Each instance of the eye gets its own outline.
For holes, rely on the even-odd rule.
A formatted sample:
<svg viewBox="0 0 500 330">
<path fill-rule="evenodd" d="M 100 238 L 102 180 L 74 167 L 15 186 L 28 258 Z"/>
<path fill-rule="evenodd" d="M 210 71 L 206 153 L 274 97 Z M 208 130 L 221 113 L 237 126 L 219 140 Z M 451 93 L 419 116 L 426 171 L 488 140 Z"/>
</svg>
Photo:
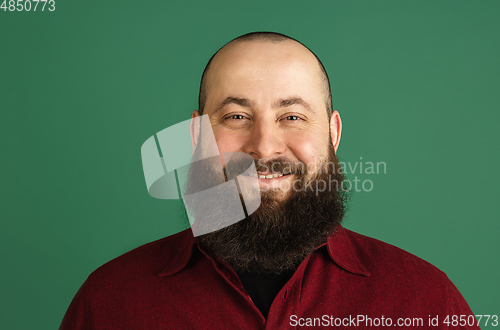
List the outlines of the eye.
<svg viewBox="0 0 500 330">
<path fill-rule="evenodd" d="M 282 121 L 289 122 L 295 122 L 301 121 L 305 120 L 301 117 L 296 115 L 286 115 L 281 118 Z"/>
<path fill-rule="evenodd" d="M 223 119 L 226 124 L 232 127 L 242 127 L 249 124 L 251 120 L 248 115 L 242 114 L 227 114 Z"/>
<path fill-rule="evenodd" d="M 246 118 L 242 115 L 232 115 L 228 117 L 225 119 L 241 120 Z"/>
</svg>

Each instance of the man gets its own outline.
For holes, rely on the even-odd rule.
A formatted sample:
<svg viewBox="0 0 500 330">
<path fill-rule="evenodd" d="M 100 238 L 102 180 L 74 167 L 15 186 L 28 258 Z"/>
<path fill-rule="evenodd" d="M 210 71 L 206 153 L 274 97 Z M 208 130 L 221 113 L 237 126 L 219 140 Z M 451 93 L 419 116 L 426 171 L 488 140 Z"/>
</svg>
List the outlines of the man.
<svg viewBox="0 0 500 330">
<path fill-rule="evenodd" d="M 208 114 L 219 152 L 240 152 L 251 156 L 255 162 L 261 196 L 260 208 L 240 222 L 195 238 L 190 230 L 145 245 L 111 261 L 92 273 L 74 298 L 62 323 L 61 329 L 283 329 L 301 327 L 348 327 L 369 328 L 387 326 L 402 328 L 476 328 L 473 314 L 460 293 L 441 271 L 419 258 L 390 245 L 346 230 L 340 225 L 349 196 L 336 157 L 342 126 L 339 112 L 333 111 L 328 76 L 319 59 L 299 42 L 281 34 L 263 32 L 244 35 L 225 45 L 210 60 L 202 77 L 198 111 L 194 111 L 193 118 Z M 210 180 L 211 175 L 196 177 L 200 169 L 191 170 L 188 189 L 201 180 Z M 203 141 L 193 129 L 192 139 L 197 153 Z M 224 158 L 227 175 L 230 161 Z"/>
</svg>

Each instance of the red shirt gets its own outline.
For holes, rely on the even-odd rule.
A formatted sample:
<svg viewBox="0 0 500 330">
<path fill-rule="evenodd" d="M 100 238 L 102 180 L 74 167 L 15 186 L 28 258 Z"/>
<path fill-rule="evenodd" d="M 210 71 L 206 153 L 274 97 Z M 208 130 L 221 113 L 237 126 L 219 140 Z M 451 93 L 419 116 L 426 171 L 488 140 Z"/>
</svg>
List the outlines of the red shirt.
<svg viewBox="0 0 500 330">
<path fill-rule="evenodd" d="M 190 229 L 142 246 L 105 264 L 91 274 L 75 296 L 62 322 L 61 329 L 292 329 L 298 328 L 321 329 L 331 327 L 365 329 L 388 326 L 407 329 L 446 329 L 451 328 L 478 329 L 473 314 L 463 297 L 443 272 L 420 258 L 393 246 L 339 227 L 336 234 L 304 260 L 273 302 L 266 320 L 252 302 L 234 271 L 228 264 L 219 262 L 200 249 Z M 466 321 L 475 326 L 452 326 Z"/>
</svg>

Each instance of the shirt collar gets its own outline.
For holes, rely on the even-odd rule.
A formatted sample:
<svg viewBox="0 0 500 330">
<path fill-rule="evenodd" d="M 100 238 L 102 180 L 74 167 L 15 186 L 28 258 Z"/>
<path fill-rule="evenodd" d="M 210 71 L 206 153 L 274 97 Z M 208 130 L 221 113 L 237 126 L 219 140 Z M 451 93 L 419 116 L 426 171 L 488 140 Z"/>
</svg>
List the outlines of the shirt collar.
<svg viewBox="0 0 500 330">
<path fill-rule="evenodd" d="M 339 225 L 335 232 L 326 244 L 329 256 L 340 267 L 352 273 L 366 276 L 370 276 L 370 273 L 363 264 L 355 244 L 350 237 L 348 230 Z"/>
<path fill-rule="evenodd" d="M 172 275 L 182 270 L 187 264 L 191 258 L 195 248 L 197 241 L 194 237 L 191 229 L 189 228 L 177 234 L 176 234 L 180 240 L 178 240 L 177 247 L 175 246 L 176 242 L 173 242 L 173 247 L 170 244 L 170 248 L 176 248 L 176 252 L 171 260 L 168 264 L 158 275 L 160 277 Z"/>
<path fill-rule="evenodd" d="M 333 262 L 345 270 L 358 275 L 370 276 L 370 274 L 361 261 L 354 243 L 349 236 L 346 229 L 339 225 L 332 237 L 325 243 L 328 253 Z M 173 275 L 182 270 L 188 263 L 195 249 L 199 249 L 196 238 L 195 239 L 190 228 L 175 235 L 178 243 L 178 249 L 174 256 L 168 264 L 158 275 L 160 277 Z"/>
</svg>

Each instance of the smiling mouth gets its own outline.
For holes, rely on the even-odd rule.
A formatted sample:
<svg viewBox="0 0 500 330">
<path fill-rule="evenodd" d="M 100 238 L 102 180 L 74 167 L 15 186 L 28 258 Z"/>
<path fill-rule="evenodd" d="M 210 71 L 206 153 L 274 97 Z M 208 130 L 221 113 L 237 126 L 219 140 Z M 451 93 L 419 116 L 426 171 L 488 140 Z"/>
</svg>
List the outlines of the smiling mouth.
<svg viewBox="0 0 500 330">
<path fill-rule="evenodd" d="M 256 174 L 252 174 L 249 176 L 255 177 L 261 179 L 273 179 L 282 177 L 292 174 L 290 173 L 265 173 L 257 172 Z"/>
</svg>

